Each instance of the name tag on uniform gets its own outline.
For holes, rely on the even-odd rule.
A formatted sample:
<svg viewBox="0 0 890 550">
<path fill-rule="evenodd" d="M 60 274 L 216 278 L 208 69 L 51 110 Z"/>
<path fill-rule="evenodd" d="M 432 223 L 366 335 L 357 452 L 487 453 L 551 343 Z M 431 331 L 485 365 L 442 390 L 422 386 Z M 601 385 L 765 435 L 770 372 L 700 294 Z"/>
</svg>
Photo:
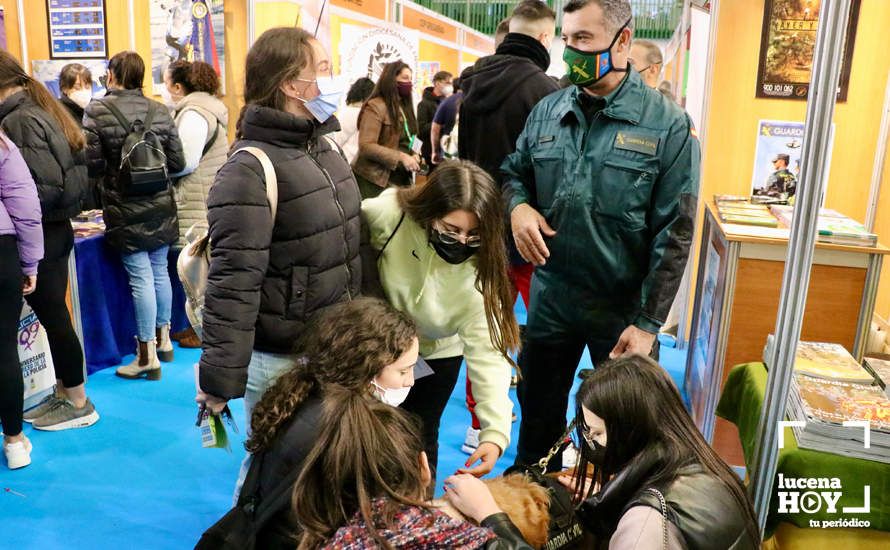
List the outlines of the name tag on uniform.
<svg viewBox="0 0 890 550">
<path fill-rule="evenodd" d="M 614 148 L 633 151 L 654 156 L 657 152 L 658 145 L 661 138 L 653 137 L 648 135 L 619 131 L 616 136 Z"/>
<path fill-rule="evenodd" d="M 538 142 L 540 144 L 542 144 L 552 142 L 555 140 L 555 136 L 551 135 L 549 136 L 545 136 L 539 137 Z"/>
</svg>

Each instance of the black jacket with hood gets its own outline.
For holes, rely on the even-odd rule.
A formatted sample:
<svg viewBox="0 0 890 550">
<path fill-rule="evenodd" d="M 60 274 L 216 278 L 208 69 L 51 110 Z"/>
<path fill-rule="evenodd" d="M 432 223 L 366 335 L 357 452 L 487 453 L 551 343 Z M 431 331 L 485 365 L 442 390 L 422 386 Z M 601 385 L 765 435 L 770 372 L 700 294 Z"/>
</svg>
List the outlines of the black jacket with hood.
<svg viewBox="0 0 890 550">
<path fill-rule="evenodd" d="M 560 89 L 556 81 L 545 73 L 550 61 L 549 54 L 542 44 L 527 35 L 516 33 L 509 33 L 493 55 L 482 58 L 461 74 L 461 87 L 463 99 L 460 107 L 458 153 L 459 158 L 472 161 L 488 172 L 500 184 L 504 183 L 499 169 L 507 156 L 515 151 L 516 141 L 524 128 L 531 110 L 541 99 Z M 512 241 L 511 232 L 507 231 L 508 248 L 512 265 L 520 265 L 525 263 L 516 250 Z"/>
<path fill-rule="evenodd" d="M 494 55 L 480 58 L 472 67 L 465 70 L 461 77 L 461 88 L 464 94 L 459 116 L 459 157 L 476 163 L 488 172 L 500 184 L 502 179 L 499 169 L 507 155 L 515 151 L 515 144 L 533 107 L 543 98 L 559 89 L 557 83 L 545 73 L 549 60 L 549 52 L 536 40 L 523 34 L 509 33 Z"/>
<path fill-rule="evenodd" d="M 421 154 L 428 166 L 432 166 L 431 159 L 432 152 L 430 135 L 432 122 L 438 107 L 445 98 L 442 96 L 435 95 L 433 87 L 427 87 L 424 90 L 422 99 L 417 107 L 418 136 L 422 141 L 422 150 Z"/>
</svg>

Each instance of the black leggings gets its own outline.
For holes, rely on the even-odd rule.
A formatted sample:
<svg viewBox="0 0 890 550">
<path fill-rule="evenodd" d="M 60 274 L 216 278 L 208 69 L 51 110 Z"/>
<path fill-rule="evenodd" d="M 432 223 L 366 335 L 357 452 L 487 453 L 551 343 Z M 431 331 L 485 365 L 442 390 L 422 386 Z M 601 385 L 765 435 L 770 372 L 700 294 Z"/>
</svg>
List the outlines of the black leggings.
<svg viewBox="0 0 890 550">
<path fill-rule="evenodd" d="M 5 435 L 12 436 L 20 434 L 22 430 L 23 399 L 24 387 L 17 346 L 18 324 L 22 307 L 22 291 L 23 275 L 21 270 L 16 237 L 12 235 L 2 235 L 0 239 L 0 417 Z"/>
<path fill-rule="evenodd" d="M 434 373 L 416 381 L 402 407 L 402 408 L 419 416 L 422 423 L 422 429 L 425 449 L 435 482 L 438 453 L 438 439 L 441 416 L 455 387 L 463 359 L 462 355 L 457 357 L 426 360 Z"/>
<path fill-rule="evenodd" d="M 44 242 L 44 259 L 39 262 L 37 284 L 35 292 L 25 297 L 41 324 L 46 330 L 56 376 L 66 389 L 84 384 L 84 357 L 82 347 L 74 329 L 65 298 L 68 286 L 68 261 L 74 242 L 74 235 L 69 220 L 59 222 L 43 222 Z"/>
</svg>

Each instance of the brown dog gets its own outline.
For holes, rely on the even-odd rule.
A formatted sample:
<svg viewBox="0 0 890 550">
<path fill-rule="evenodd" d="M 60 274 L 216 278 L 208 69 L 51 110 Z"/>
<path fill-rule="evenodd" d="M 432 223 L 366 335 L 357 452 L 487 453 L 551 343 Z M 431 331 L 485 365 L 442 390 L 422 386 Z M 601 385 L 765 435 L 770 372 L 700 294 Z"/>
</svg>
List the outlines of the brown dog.
<svg viewBox="0 0 890 550">
<path fill-rule="evenodd" d="M 483 480 L 500 508 L 506 513 L 528 543 L 535 548 L 542 548 L 548 539 L 550 519 L 549 509 L 550 501 L 547 489 L 533 482 L 521 473 L 507 476 Z M 433 505 L 453 518 L 471 521 L 454 508 L 444 499 L 433 500 Z"/>
</svg>

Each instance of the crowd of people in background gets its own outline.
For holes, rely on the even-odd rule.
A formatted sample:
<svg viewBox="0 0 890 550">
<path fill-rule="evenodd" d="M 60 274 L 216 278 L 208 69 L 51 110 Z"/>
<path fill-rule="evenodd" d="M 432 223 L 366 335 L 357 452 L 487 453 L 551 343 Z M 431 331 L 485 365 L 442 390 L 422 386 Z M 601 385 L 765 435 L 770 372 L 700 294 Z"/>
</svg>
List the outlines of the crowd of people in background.
<svg viewBox="0 0 890 550">
<path fill-rule="evenodd" d="M 611 548 L 650 548 L 663 540 L 666 548 L 755 548 L 759 536 L 742 483 L 701 438 L 671 380 L 658 365 L 658 332 L 667 316 L 689 253 L 698 187 L 699 147 L 689 116 L 658 89 L 664 60 L 656 44 L 633 39 L 634 20 L 627 0 L 571 0 L 563 5 L 564 78 L 548 76 L 557 16 L 544 2 L 523 0 L 496 30 L 496 51 L 457 75 L 441 70 L 418 95 L 412 67 L 400 60 L 386 65 L 375 82 L 365 77 L 353 82 L 341 103 L 329 51 L 301 28 L 272 28 L 257 38 L 246 56 L 243 106 L 230 144 L 218 75 L 206 63 L 176 61 L 164 73 L 163 104 L 144 94 L 145 63 L 136 52 L 119 52 L 109 60 L 105 97 L 92 97 L 93 77 L 85 67 L 71 63 L 60 74 L 61 99 L 54 98 L 7 53 L 0 52 L 0 415 L 9 468 L 30 464 L 31 443 L 22 433 L 23 420 L 44 431 L 91 426 L 100 417 L 85 391 L 82 350 L 65 303 L 73 218 L 84 206 L 102 208 L 107 242 L 126 268 L 136 314 L 135 359 L 115 371 L 120 378 L 160 380 L 162 363 L 172 361 L 170 255 L 206 232 L 211 250 L 200 330 L 179 335 L 181 345 L 201 348 L 195 401 L 211 414 L 221 414 L 232 399 L 243 398 L 250 429 L 232 507 L 249 515 L 250 530 L 234 533 L 232 512 L 207 531 L 198 547 L 212 548 L 236 535 L 261 548 L 531 548 L 522 532 L 482 481 L 511 445 L 511 381 L 517 385 L 521 416 L 516 466 L 563 470 L 561 456 L 548 452 L 565 435 L 569 393 L 583 350 L 587 347 L 596 369 L 584 374 L 571 433 L 579 455 L 576 468 L 560 478 L 583 530 Z M 46 329 L 57 379 L 56 392 L 23 415 L 23 391 L 15 338 L 23 296 Z M 452 476 L 437 475 L 440 421 L 464 363 L 469 421 L 463 448 L 471 458 Z M 445 482 L 445 498 L 465 519 L 451 517 L 430 501 L 434 485 Z M 518 326 L 513 307 L 519 295 L 529 311 L 526 326 Z M 665 500 L 674 512 L 661 518 Z"/>
</svg>

